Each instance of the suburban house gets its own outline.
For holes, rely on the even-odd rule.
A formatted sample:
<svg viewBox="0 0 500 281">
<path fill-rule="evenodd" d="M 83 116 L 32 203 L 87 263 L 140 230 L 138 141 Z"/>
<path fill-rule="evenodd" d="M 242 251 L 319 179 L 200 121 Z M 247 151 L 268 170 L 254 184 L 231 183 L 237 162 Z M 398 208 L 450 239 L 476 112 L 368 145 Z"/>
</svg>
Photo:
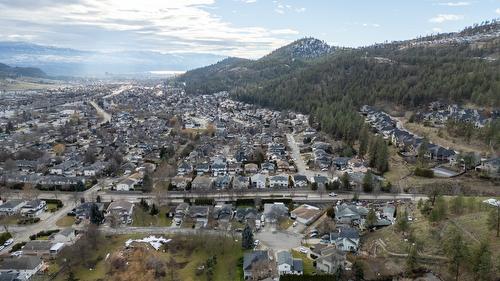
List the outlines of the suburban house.
<svg viewBox="0 0 500 281">
<path fill-rule="evenodd" d="M 76 218 L 79 219 L 83 220 L 90 219 L 92 205 L 97 205 L 99 211 L 102 212 L 104 211 L 104 204 L 100 203 L 86 202 L 81 204 L 72 210 L 72 211 L 75 215 Z"/>
<path fill-rule="evenodd" d="M 244 222 L 253 220 L 257 219 L 258 213 L 256 209 L 251 207 L 247 207 L 245 208 L 239 208 L 236 210 L 235 219 L 240 222 Z"/>
<path fill-rule="evenodd" d="M 316 260 L 316 270 L 329 274 L 335 274 L 340 268 L 344 268 L 346 261 L 346 254 L 332 245 L 325 245 L 317 244 L 313 252 L 318 257 Z"/>
<path fill-rule="evenodd" d="M 116 190 L 119 191 L 126 191 L 133 190 L 135 186 L 138 182 L 138 180 L 134 178 L 130 177 L 127 178 L 119 182 L 116 186 Z"/>
<path fill-rule="evenodd" d="M 192 189 L 195 190 L 208 190 L 212 188 L 212 184 L 213 182 L 211 178 L 207 176 L 197 176 L 192 182 Z"/>
<path fill-rule="evenodd" d="M 233 189 L 248 189 L 250 182 L 250 178 L 245 176 L 235 176 L 233 180 Z"/>
<path fill-rule="evenodd" d="M 476 169 L 476 171 L 484 172 L 491 177 L 497 178 L 500 177 L 500 156 L 496 158 L 488 159 L 480 162 L 482 163 L 474 169 Z"/>
<path fill-rule="evenodd" d="M 37 217 L 41 214 L 47 209 L 47 205 L 45 201 L 39 199 L 35 199 L 35 200 L 28 201 L 22 208 L 20 213 L 24 216 L 29 217 Z"/>
<path fill-rule="evenodd" d="M 117 219 L 120 223 L 125 224 L 130 224 L 132 223 L 132 219 L 134 204 L 130 202 L 122 200 L 118 200 L 120 201 L 115 201 L 110 203 L 107 209 L 107 213 L 106 215 L 108 218 L 112 216 Z"/>
<path fill-rule="evenodd" d="M 73 228 L 67 228 L 55 233 L 53 233 L 48 239 L 56 243 L 63 243 L 67 245 L 71 245 L 72 244 L 76 241 L 77 237 Z"/>
<path fill-rule="evenodd" d="M 289 251 L 281 251 L 277 253 L 277 263 L 278 271 L 279 275 L 289 274 L 298 275 L 302 275 L 303 273 L 303 263 L 302 259 L 294 259 Z"/>
<path fill-rule="evenodd" d="M 23 254 L 28 255 L 37 256 L 48 259 L 55 258 L 65 245 L 64 243 L 55 243 L 51 241 L 45 240 L 33 240 L 27 242 L 22 248 Z"/>
<path fill-rule="evenodd" d="M 359 223 L 362 217 L 366 216 L 368 213 L 368 209 L 367 209 L 363 207 L 354 205 L 343 204 L 341 205 L 337 205 L 335 208 L 335 218 L 337 222 L 350 224 L 351 223 Z"/>
<path fill-rule="evenodd" d="M 178 166 L 177 170 L 177 174 L 180 175 L 184 175 L 192 173 L 193 169 L 192 165 L 184 161 Z"/>
<path fill-rule="evenodd" d="M 182 176 L 176 176 L 171 179 L 171 184 L 178 189 L 185 190 L 189 183 L 191 182 L 191 178 L 186 177 Z"/>
<path fill-rule="evenodd" d="M 203 228 L 207 226 L 210 209 L 210 207 L 208 206 L 192 206 L 189 210 L 189 216 L 193 219 L 194 219 L 196 223 L 195 228 Z"/>
<path fill-rule="evenodd" d="M 262 189 L 266 187 L 266 181 L 267 179 L 265 175 L 261 174 L 256 174 L 251 177 L 251 184 L 253 188 Z"/>
<path fill-rule="evenodd" d="M 253 163 L 249 163 L 244 165 L 244 169 L 245 173 L 250 174 L 254 174 L 258 172 L 258 165 Z"/>
<path fill-rule="evenodd" d="M 284 203 L 280 202 L 277 202 L 273 203 L 268 203 L 264 204 L 264 209 L 263 214 L 266 222 L 270 222 L 274 223 L 278 221 L 280 217 L 288 217 L 288 212 L 289 212 L 288 208 Z"/>
<path fill-rule="evenodd" d="M 230 204 L 219 204 L 215 206 L 213 212 L 213 218 L 220 221 L 229 221 L 232 219 L 233 213 L 233 206 Z"/>
<path fill-rule="evenodd" d="M 26 200 L 16 199 L 12 199 L 0 205 L 0 215 L 12 215 L 19 214 L 21 211 L 22 207 L 26 204 Z"/>
<path fill-rule="evenodd" d="M 306 204 L 303 204 L 298 207 L 292 211 L 291 212 L 291 218 L 296 220 L 298 222 L 305 225 L 309 225 L 318 219 L 321 215 L 323 213 L 321 209 L 317 207 Z"/>
<path fill-rule="evenodd" d="M 4 259 L 0 264 L 0 273 L 4 274 L 5 273 L 12 273 L 17 274 L 17 280 L 29 280 L 33 276 L 39 271 L 40 271 L 43 266 L 43 261 L 39 257 L 33 256 L 22 256 L 18 257 L 13 257 Z"/>
<path fill-rule="evenodd" d="M 249 279 L 262 280 L 266 278 L 272 277 L 273 268 L 273 264 L 269 255 L 267 251 L 258 250 L 260 251 L 254 251 L 244 254 L 243 265 L 244 279 L 247 280 Z M 254 271 L 253 269 L 258 266 L 261 267 L 267 267 L 269 270 L 263 270 L 259 271 L 259 276 L 253 276 Z"/>
<path fill-rule="evenodd" d="M 337 249 L 341 250 L 345 252 L 355 252 L 358 250 L 360 242 L 360 238 L 358 230 L 354 228 L 348 227 L 340 227 L 338 232 L 330 233 L 330 242 L 335 245 Z"/>
<path fill-rule="evenodd" d="M 180 224 L 185 215 L 188 214 L 189 208 L 190 207 L 188 203 L 182 202 L 184 203 L 180 203 L 175 209 L 175 212 L 174 219 L 173 219 L 176 224 Z"/>
<path fill-rule="evenodd" d="M 294 186 L 297 187 L 307 187 L 308 185 L 308 180 L 306 176 L 304 175 L 295 174 L 293 177 Z"/>
<path fill-rule="evenodd" d="M 269 184 L 271 188 L 284 188 L 288 187 L 289 183 L 289 179 L 287 175 L 278 175 L 274 176 L 271 176 L 269 179 Z"/>
</svg>

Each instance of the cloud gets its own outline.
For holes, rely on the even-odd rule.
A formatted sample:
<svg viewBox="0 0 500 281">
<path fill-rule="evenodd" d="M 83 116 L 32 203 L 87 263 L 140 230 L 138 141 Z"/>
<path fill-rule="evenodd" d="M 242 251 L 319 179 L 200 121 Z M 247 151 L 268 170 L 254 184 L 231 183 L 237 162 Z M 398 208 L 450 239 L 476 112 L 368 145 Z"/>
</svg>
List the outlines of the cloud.
<svg viewBox="0 0 500 281">
<path fill-rule="evenodd" d="M 271 29 L 256 25 L 252 26 L 235 26 L 214 14 L 215 0 L 197 0 L 167 1 L 145 0 L 141 1 L 129 0 L 69 0 L 64 2 L 56 0 L 0 0 L 0 34 L 2 38 L 15 34 L 19 40 L 32 40 L 37 43 L 92 50 L 152 50 L 164 52 L 177 52 L 182 51 L 210 53 L 256 58 L 295 39 L 290 37 L 299 33 L 292 29 Z M 257 0 L 242 0 L 249 3 Z M 283 5 L 283 10 L 292 8 Z"/>
<path fill-rule="evenodd" d="M 361 26 L 366 27 L 372 27 L 376 28 L 380 27 L 380 24 L 374 23 L 362 23 Z"/>
<path fill-rule="evenodd" d="M 306 8 L 304 7 L 296 7 L 289 4 L 286 4 L 282 1 L 284 0 L 273 0 L 272 2 L 275 6 L 275 7 L 274 11 L 279 14 L 284 14 L 288 11 L 293 11 L 297 13 L 302 13 L 306 11 Z"/>
<path fill-rule="evenodd" d="M 461 20 L 465 17 L 463 15 L 449 14 L 440 14 L 430 19 L 429 18 L 429 22 L 436 23 L 442 23 L 448 21 L 456 21 Z"/>
<path fill-rule="evenodd" d="M 435 27 L 431 29 L 433 30 L 431 31 L 438 33 L 442 32 L 442 28 L 436 27 Z"/>
<path fill-rule="evenodd" d="M 471 5 L 471 3 L 469 2 L 440 2 L 442 3 L 437 3 L 437 5 L 444 6 L 454 7 L 467 6 Z"/>
<path fill-rule="evenodd" d="M 258 1 L 256 0 L 241 0 L 241 2 L 248 4 L 255 3 Z"/>
<path fill-rule="evenodd" d="M 495 10 L 496 14 L 499 14 L 500 16 L 500 8 L 498 8 Z"/>
</svg>

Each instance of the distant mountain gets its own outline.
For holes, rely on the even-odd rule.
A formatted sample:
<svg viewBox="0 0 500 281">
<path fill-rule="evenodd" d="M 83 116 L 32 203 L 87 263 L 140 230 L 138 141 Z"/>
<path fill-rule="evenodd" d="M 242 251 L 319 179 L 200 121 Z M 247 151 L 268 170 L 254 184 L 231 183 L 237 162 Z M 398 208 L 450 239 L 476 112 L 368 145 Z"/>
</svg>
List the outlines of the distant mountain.
<svg viewBox="0 0 500 281">
<path fill-rule="evenodd" d="M 107 73 L 118 74 L 143 73 L 153 71 L 184 71 L 206 65 L 212 64 L 224 58 L 224 56 L 211 54 L 189 53 L 183 53 L 167 54 L 149 51 L 96 52 L 54 47 L 21 42 L 0 42 L 0 61 L 10 65 L 21 66 L 33 66 L 41 69 L 50 75 L 81 76 L 101 76 Z"/>
<path fill-rule="evenodd" d="M 186 92 L 193 94 L 207 94 L 222 90 L 229 91 L 237 98 L 249 102 L 256 102 L 262 105 L 283 108 L 290 108 L 305 112 L 315 111 L 319 107 L 348 97 L 352 104 L 384 102 L 405 107 L 418 106 L 437 99 L 447 100 L 451 102 L 472 102 L 476 104 L 490 106 L 500 106 L 500 60 L 500 22 L 492 21 L 466 28 L 459 32 L 435 35 L 351 49 L 333 48 L 319 40 L 311 38 L 301 39 L 281 48 L 258 60 L 231 60 L 188 72 L 177 79 L 186 83 Z"/>
<path fill-rule="evenodd" d="M 25 77 L 42 78 L 46 78 L 47 76 L 43 71 L 37 68 L 31 67 L 11 67 L 5 64 L 0 63 L 0 78 L 14 78 Z"/>
<path fill-rule="evenodd" d="M 268 55 L 262 58 L 263 60 L 274 59 L 283 59 L 287 60 L 302 59 L 311 59 L 320 57 L 331 53 L 334 49 L 323 41 L 313 38 L 309 37 L 309 38 L 300 39 L 289 44 L 274 51 Z"/>
</svg>

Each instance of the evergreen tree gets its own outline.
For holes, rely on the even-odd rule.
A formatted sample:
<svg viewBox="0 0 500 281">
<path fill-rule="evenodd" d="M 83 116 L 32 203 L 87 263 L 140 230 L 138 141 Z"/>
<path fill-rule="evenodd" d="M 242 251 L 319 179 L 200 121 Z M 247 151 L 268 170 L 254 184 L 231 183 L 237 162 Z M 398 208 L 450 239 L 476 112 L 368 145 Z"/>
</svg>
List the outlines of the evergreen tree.
<svg viewBox="0 0 500 281">
<path fill-rule="evenodd" d="M 153 182 L 152 177 L 148 174 L 150 173 L 146 173 L 144 176 L 143 181 L 143 189 L 142 187 L 143 192 L 151 192 L 153 188 Z"/>
<path fill-rule="evenodd" d="M 458 281 L 459 273 L 460 273 L 460 269 L 468 254 L 468 250 L 467 246 L 460 233 L 454 226 L 447 234 L 447 238 L 444 244 L 444 249 L 446 253 L 450 260 L 449 269 L 450 273 L 454 275 L 456 280 Z"/>
<path fill-rule="evenodd" d="M 159 211 L 155 204 L 153 203 L 150 211 L 150 215 L 154 216 L 158 214 L 159 212 Z"/>
<path fill-rule="evenodd" d="M 373 190 L 373 177 L 370 171 L 369 172 L 368 170 L 363 179 L 363 188 L 364 192 L 372 192 Z"/>
<path fill-rule="evenodd" d="M 359 146 L 358 155 L 363 158 L 366 154 L 368 149 L 369 139 L 369 134 L 368 129 L 366 125 L 364 125 L 361 131 L 359 139 Z"/>
<path fill-rule="evenodd" d="M 341 177 L 341 181 L 343 189 L 350 189 L 350 180 L 349 176 L 347 172 L 346 173 L 345 171 Z"/>
<path fill-rule="evenodd" d="M 479 245 L 473 252 L 471 258 L 472 270 L 477 280 L 484 281 L 491 280 L 492 270 L 493 265 L 492 262 L 492 255 L 488 241 L 482 241 Z"/>
<path fill-rule="evenodd" d="M 408 247 L 408 254 L 406 258 L 406 272 L 410 274 L 411 274 L 417 269 L 418 265 L 418 255 L 417 248 L 415 244 L 413 244 Z"/>
<path fill-rule="evenodd" d="M 365 223 L 367 227 L 371 228 L 372 227 L 377 223 L 377 217 L 374 209 L 372 208 L 371 207 L 367 215 Z"/>
<path fill-rule="evenodd" d="M 253 233 L 249 225 L 247 224 L 244 229 L 242 233 L 242 247 L 245 249 L 251 249 L 255 246 L 254 245 Z"/>
<path fill-rule="evenodd" d="M 489 213 L 487 220 L 488 228 L 491 230 L 496 230 L 496 237 L 499 237 L 500 231 L 500 206 L 497 206 L 496 209 L 491 210 Z"/>
<path fill-rule="evenodd" d="M 355 280 L 357 281 L 364 280 L 364 272 L 363 267 L 360 261 L 356 260 L 353 265 L 353 268 L 352 268 L 354 275 Z"/>
<path fill-rule="evenodd" d="M 98 205 L 94 203 L 94 204 L 91 205 L 90 214 L 90 221 L 92 224 L 99 225 L 103 222 L 104 218 L 104 216 L 103 214 L 99 209 Z"/>
</svg>

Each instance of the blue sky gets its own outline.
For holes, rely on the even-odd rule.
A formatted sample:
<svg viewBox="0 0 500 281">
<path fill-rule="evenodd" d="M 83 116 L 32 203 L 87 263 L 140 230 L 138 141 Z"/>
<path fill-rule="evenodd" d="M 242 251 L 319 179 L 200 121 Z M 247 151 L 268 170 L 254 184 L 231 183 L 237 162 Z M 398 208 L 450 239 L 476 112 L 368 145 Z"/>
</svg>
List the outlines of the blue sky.
<svg viewBox="0 0 500 281">
<path fill-rule="evenodd" d="M 0 0 L 0 41 L 22 41 L 88 50 L 153 50 L 163 52 L 203 52 L 252 58 L 257 58 L 280 46 L 299 38 L 311 36 L 324 40 L 331 45 L 350 46 L 354 47 L 380 42 L 413 38 L 417 36 L 440 32 L 457 31 L 468 25 L 500 17 L 500 0 L 474 0 L 468 1 L 436 0 L 255 0 L 43 0 Z"/>
</svg>

